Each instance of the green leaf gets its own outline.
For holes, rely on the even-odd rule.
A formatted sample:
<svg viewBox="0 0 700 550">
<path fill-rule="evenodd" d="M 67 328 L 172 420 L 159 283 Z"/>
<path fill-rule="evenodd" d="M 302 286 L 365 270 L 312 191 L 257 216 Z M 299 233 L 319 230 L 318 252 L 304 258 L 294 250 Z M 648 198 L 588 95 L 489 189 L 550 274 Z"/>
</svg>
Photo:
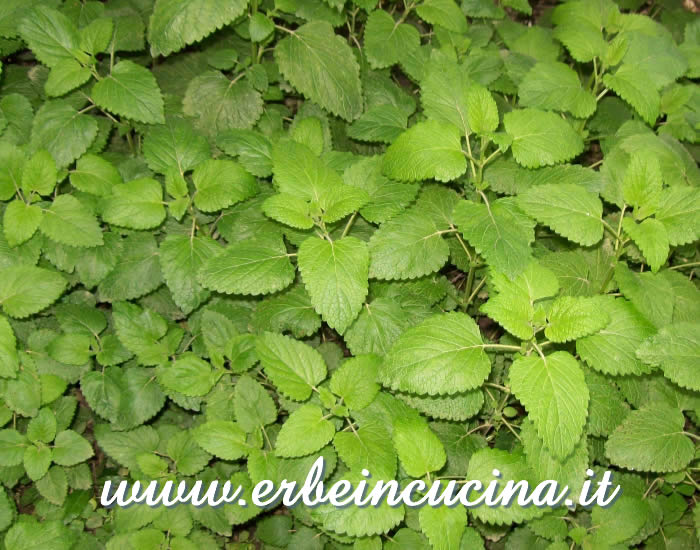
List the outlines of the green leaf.
<svg viewBox="0 0 700 550">
<path fill-rule="evenodd" d="M 279 41 L 275 47 L 275 58 L 282 74 L 292 85 L 311 100 L 332 113 L 348 121 L 352 121 L 362 113 L 362 93 L 359 75 L 359 67 L 352 51 L 345 40 L 335 34 L 331 25 L 326 22 L 318 20 L 309 22 L 296 29 L 291 35 Z"/>
<path fill-rule="evenodd" d="M 16 146 L 8 143 L 0 142 L 0 159 L 2 163 L 0 166 L 0 200 L 6 201 L 12 199 L 20 186 L 26 159 L 24 152 Z"/>
<path fill-rule="evenodd" d="M 436 507 L 424 506 L 419 513 L 419 519 L 421 530 L 428 538 L 432 547 L 436 550 L 449 550 L 453 548 L 461 548 L 461 540 L 467 524 L 467 516 L 466 509 L 460 505 L 452 508 L 445 506 Z"/>
<path fill-rule="evenodd" d="M 569 486 L 572 495 L 578 495 L 585 479 L 585 472 L 589 464 L 587 441 L 585 437 L 581 438 L 574 448 L 573 452 L 565 459 L 561 459 L 552 454 L 538 435 L 536 428 L 530 419 L 525 419 L 521 424 L 520 436 L 522 441 L 526 457 L 526 463 L 534 475 L 536 482 L 541 482 L 547 480 L 554 480 L 562 486 Z"/>
<path fill-rule="evenodd" d="M 611 319 L 605 310 L 600 309 L 600 302 L 594 298 L 562 296 L 553 301 L 547 316 L 549 322 L 544 335 L 553 342 L 565 342 L 579 339 L 599 331 L 607 325 Z"/>
<path fill-rule="evenodd" d="M 449 395 L 478 387 L 488 375 L 491 369 L 490 361 L 484 351 L 484 347 L 478 327 L 474 321 L 465 314 L 453 312 L 435 315 L 404 332 L 391 348 L 379 370 L 379 380 L 385 385 L 394 389 L 418 394 L 439 395 Z"/>
<path fill-rule="evenodd" d="M 250 240 L 230 245 L 217 255 L 205 261 L 199 272 L 198 280 L 204 287 L 221 292 L 228 293 L 260 295 L 278 291 L 288 286 L 293 281 L 295 270 L 291 264 L 284 244 L 280 238 L 262 241 Z"/>
<path fill-rule="evenodd" d="M 268 329 L 280 333 L 288 331 L 298 338 L 311 335 L 317 331 L 321 324 L 321 319 L 314 309 L 309 296 L 303 285 L 294 285 L 284 292 L 261 301 L 256 308 L 252 320 L 252 324 L 256 332 L 262 332 Z"/>
<path fill-rule="evenodd" d="M 61 520 L 51 520 L 40 523 L 30 516 L 22 515 L 23 521 L 18 521 L 10 528 L 5 536 L 4 542 L 7 550 L 64 550 L 73 546 L 77 538 L 75 532 L 66 527 Z"/>
<path fill-rule="evenodd" d="M 298 457 L 314 453 L 326 445 L 334 437 L 335 429 L 333 423 L 323 418 L 323 412 L 320 407 L 310 404 L 305 404 L 294 411 L 284 423 L 278 435 L 275 447 L 276 455 L 284 457 Z"/>
<path fill-rule="evenodd" d="M 238 163 L 227 160 L 207 160 L 197 166 L 192 176 L 196 191 L 194 195 L 194 204 L 201 210 L 205 212 L 212 212 L 217 211 L 249 198 L 257 193 L 258 187 L 255 178 L 241 167 Z"/>
<path fill-rule="evenodd" d="M 518 206 L 526 213 L 549 227 L 557 233 L 573 241 L 585 246 L 589 246 L 598 242 L 602 238 L 604 230 L 601 220 L 603 208 L 600 200 L 595 193 L 590 192 L 579 186 L 571 184 L 547 184 L 533 187 L 518 197 Z"/>
<path fill-rule="evenodd" d="M 551 110 L 566 111 L 578 118 L 586 118 L 592 115 L 596 109 L 596 101 L 594 96 L 583 88 L 578 76 L 568 65 L 558 62 L 541 62 L 533 66 L 520 83 L 518 90 L 521 105 L 528 107 Z"/>
<path fill-rule="evenodd" d="M 193 430 L 193 436 L 196 442 L 206 451 L 216 456 L 225 460 L 236 460 L 244 456 L 248 453 L 250 448 L 246 442 L 246 435 L 239 425 L 234 422 L 221 420 L 210 420 Z"/>
<path fill-rule="evenodd" d="M 384 10 L 375 10 L 369 16 L 365 25 L 364 38 L 365 52 L 372 67 L 376 69 L 388 67 L 399 62 L 402 52 L 417 48 L 421 42 L 418 30 L 410 24 L 395 22 L 392 16 Z"/>
<path fill-rule="evenodd" d="M 498 449 L 485 448 L 477 451 L 470 457 L 466 478 L 470 480 L 479 480 L 485 489 L 494 478 L 492 469 L 497 469 L 501 474 L 500 479 L 513 480 L 526 480 L 533 487 L 533 474 L 527 465 L 525 457 L 521 451 L 510 452 Z M 494 507 L 481 506 L 471 509 L 471 514 L 480 521 L 492 524 L 506 524 L 517 523 L 541 516 L 545 511 L 534 506 L 522 507 L 514 501 L 509 507 L 500 506 Z M 483 490 L 471 492 L 470 500 L 474 500 L 483 494 Z"/>
<path fill-rule="evenodd" d="M 125 430 L 133 428 L 142 424 L 151 418 L 161 410 L 165 402 L 165 396 L 158 385 L 154 380 L 155 374 L 153 369 L 137 367 L 125 368 L 112 366 L 104 368 L 104 372 L 91 371 L 82 376 L 80 384 L 81 390 L 91 408 L 101 417 L 109 420 L 114 429 Z"/>
<path fill-rule="evenodd" d="M 295 228 L 302 229 L 309 229 L 314 226 L 314 222 L 310 212 L 310 206 L 305 198 L 287 193 L 279 193 L 266 199 L 262 206 L 262 209 L 265 215 L 275 220 Z"/>
<path fill-rule="evenodd" d="M 114 269 L 100 282 L 98 288 L 101 301 L 113 301 L 134 299 L 150 293 L 161 285 L 163 281 L 158 259 L 158 250 L 156 241 L 152 234 L 133 233 L 121 241 L 123 250 Z"/>
<path fill-rule="evenodd" d="M 140 122 L 148 124 L 161 124 L 165 123 L 163 101 L 159 87 L 153 74 L 146 68 L 127 60 L 122 60 L 112 68 L 110 75 L 98 81 L 93 88 L 92 97 L 97 105 L 115 114 Z"/>
<path fill-rule="evenodd" d="M 237 422 L 247 433 L 251 433 L 263 426 L 273 423 L 277 418 L 277 410 L 274 402 L 265 389 L 257 381 L 245 375 L 240 377 L 236 384 L 234 396 L 234 409 Z"/>
<path fill-rule="evenodd" d="M 662 275 L 648 272 L 640 273 L 635 273 L 624 263 L 618 263 L 615 268 L 615 279 L 623 295 L 630 300 L 643 316 L 654 324 L 658 329 L 670 324 L 672 320 L 674 304 L 674 295 L 673 288 L 669 280 Z"/>
<path fill-rule="evenodd" d="M 79 434 L 72 430 L 65 430 L 57 434 L 53 448 L 53 461 L 62 466 L 71 466 L 85 461 L 93 456 L 93 449 L 89 442 Z"/>
<path fill-rule="evenodd" d="M 441 469 L 447 459 L 442 443 L 435 434 L 422 419 L 415 417 L 413 418 L 401 418 L 394 421 L 392 439 L 400 461 L 403 468 L 410 477 L 420 478 L 428 473 Z"/>
<path fill-rule="evenodd" d="M 175 302 L 184 313 L 189 313 L 195 309 L 209 297 L 210 293 L 197 282 L 197 274 L 204 263 L 219 253 L 221 249 L 220 245 L 210 237 L 198 236 L 191 238 L 186 235 L 175 235 L 171 234 L 164 239 L 159 248 L 159 259 L 164 278 Z"/>
<path fill-rule="evenodd" d="M 214 136 L 221 132 L 235 128 L 251 128 L 260 117 L 263 111 L 263 102 L 260 94 L 251 87 L 247 80 L 232 81 L 219 71 L 207 71 L 192 79 L 189 84 L 183 102 L 183 111 L 185 115 L 194 118 L 195 127 L 204 133 Z"/>
<path fill-rule="evenodd" d="M 41 150 L 37 152 L 26 162 L 22 176 L 22 189 L 25 194 L 30 194 L 34 192 L 40 195 L 50 195 L 54 190 L 58 177 L 55 162 L 47 151 Z"/>
<path fill-rule="evenodd" d="M 629 412 L 629 407 L 625 402 L 622 394 L 609 379 L 591 370 L 585 370 L 586 383 L 589 389 L 590 397 L 587 430 L 590 434 L 597 436 L 608 436 L 619 424 Z"/>
<path fill-rule="evenodd" d="M 470 130 L 478 134 L 483 135 L 491 133 L 495 131 L 499 124 L 498 109 L 496 103 L 488 89 L 478 84 L 473 84 L 468 89 L 466 98 L 467 102 L 467 118 Z"/>
<path fill-rule="evenodd" d="M 454 222 L 465 238 L 486 260 L 489 265 L 511 277 L 515 277 L 524 270 L 531 261 L 532 255 L 530 244 L 534 241 L 534 223 L 519 210 L 512 198 L 502 198 L 485 205 L 467 200 L 461 201 L 456 205 L 453 215 Z"/>
<path fill-rule="evenodd" d="M 158 382 L 167 389 L 181 393 L 187 396 L 202 396 L 207 394 L 214 385 L 223 372 L 214 372 L 209 364 L 192 353 L 186 353 L 179 356 L 172 364 L 160 365 L 157 370 Z"/>
<path fill-rule="evenodd" d="M 70 172 L 70 183 L 77 189 L 81 191 L 99 196 L 107 196 L 111 194 L 113 188 L 123 183 L 122 178 L 118 170 L 110 162 L 99 156 L 91 154 L 86 154 L 79 159 L 75 169 Z"/>
<path fill-rule="evenodd" d="M 467 165 L 461 145 L 461 135 L 457 127 L 443 122 L 429 120 L 416 124 L 398 137 L 385 153 L 383 164 L 383 171 L 386 176 L 399 181 L 412 181 L 430 179 L 446 182 L 456 179 L 466 171 Z"/>
<path fill-rule="evenodd" d="M 659 472 L 675 472 L 684 469 L 694 457 L 694 443 L 683 434 L 685 419 L 680 411 L 661 404 L 655 404 L 649 407 L 630 412 L 625 419 L 611 435 L 605 445 L 605 453 L 613 464 L 632 470 Z"/>
<path fill-rule="evenodd" d="M 33 481 L 35 481 L 46 475 L 52 460 L 52 452 L 51 448 L 44 446 L 39 447 L 34 445 L 29 445 L 26 449 L 24 454 L 23 463 L 27 476 Z"/>
<path fill-rule="evenodd" d="M 256 350 L 261 363 L 267 375 L 282 393 L 295 400 L 304 401 L 311 395 L 312 389 L 326 377 L 327 370 L 325 362 L 319 352 L 303 343 L 282 335 L 267 332 L 257 338 Z"/>
<path fill-rule="evenodd" d="M 244 12 L 248 4 L 247 0 L 157 0 L 150 19 L 148 30 L 148 39 L 153 57 L 160 55 L 165 56 L 178 51 L 190 44 L 197 42 L 222 27 L 232 22 Z"/>
<path fill-rule="evenodd" d="M 119 226 L 134 229 L 150 229 L 159 226 L 165 218 L 166 214 L 163 204 L 163 191 L 160 183 L 150 178 L 142 178 L 127 183 L 115 185 L 111 189 L 111 194 L 103 200 L 101 207 L 101 215 L 105 222 Z"/>
<path fill-rule="evenodd" d="M 45 149 L 53 156 L 59 169 L 66 167 L 86 152 L 97 136 L 98 126 L 96 119 L 86 114 L 82 114 L 70 103 L 64 100 L 46 101 L 39 109 L 33 121 L 31 134 L 30 149 L 34 151 Z"/>
<path fill-rule="evenodd" d="M 534 168 L 562 163 L 571 159 L 583 151 L 584 144 L 581 138 L 566 121 L 556 114 L 532 108 L 512 111 L 504 115 L 504 126 L 506 131 L 513 139 L 512 146 L 513 156 L 518 163 L 527 168 Z"/>
<path fill-rule="evenodd" d="M 655 274 L 666 261 L 668 257 L 670 249 L 670 245 L 667 232 L 663 223 L 653 218 L 644 219 L 640 224 L 629 218 L 623 218 L 623 229 L 632 239 L 642 252 L 647 262 Z"/>
<path fill-rule="evenodd" d="M 660 163 L 655 155 L 633 155 L 624 177 L 622 188 L 623 196 L 626 203 L 632 205 L 635 210 L 635 219 L 641 220 L 657 211 L 663 194 L 662 189 L 663 183 Z"/>
<path fill-rule="evenodd" d="M 452 125 L 459 129 L 460 136 L 471 131 L 468 125 L 470 106 L 469 101 L 471 84 L 468 73 L 452 59 L 444 55 L 433 53 L 430 58 L 430 63 L 425 75 L 421 80 L 421 102 L 426 116 L 431 120 Z"/>
<path fill-rule="evenodd" d="M 40 226 L 41 232 L 55 242 L 78 247 L 91 247 L 103 245 L 102 231 L 94 215 L 77 199 L 70 195 L 59 195 L 53 202 L 49 208 L 45 210 Z"/>
<path fill-rule="evenodd" d="M 268 177 L 272 172 L 271 154 L 272 146 L 270 142 L 266 137 L 259 133 L 251 130 L 236 129 L 232 129 L 220 133 L 217 137 L 217 146 L 224 150 L 227 154 L 238 157 L 238 161 L 252 174 L 259 177 Z"/>
<path fill-rule="evenodd" d="M 700 385 L 697 374 L 697 366 L 700 362 L 700 332 L 698 323 L 686 322 L 677 323 L 661 328 L 658 333 L 647 340 L 638 348 L 636 354 L 644 363 L 661 367 L 666 377 L 682 387 L 695 391 L 700 391 Z"/>
<path fill-rule="evenodd" d="M 465 16 L 457 5 L 453 0 L 426 0 L 416 7 L 416 11 L 421 18 L 429 23 L 443 27 L 454 32 L 463 34 L 467 32 L 467 22 Z"/>
<path fill-rule="evenodd" d="M 150 129 L 146 135 L 143 146 L 143 153 L 149 167 L 158 173 L 167 174 L 170 169 L 176 169 L 181 175 L 210 158 L 210 148 L 205 138 L 194 131 L 191 124 L 185 118 L 168 116 L 164 125 L 159 125 Z"/>
<path fill-rule="evenodd" d="M 29 205 L 20 199 L 15 199 L 7 205 L 3 217 L 3 226 L 4 234 L 8 244 L 12 247 L 16 247 L 30 239 L 34 234 L 42 221 L 42 209 L 37 205 Z"/>
<path fill-rule="evenodd" d="M 34 443 L 49 443 L 53 441 L 56 436 L 57 423 L 55 414 L 50 409 L 42 408 L 37 416 L 31 419 L 27 427 L 27 438 Z"/>
<path fill-rule="evenodd" d="M 408 312 L 398 303 L 392 299 L 378 298 L 366 303 L 364 308 L 356 319 L 343 335 L 346 344 L 354 355 L 366 353 L 376 353 L 382 355 L 386 354 L 391 346 L 404 330 L 411 325 L 411 318 Z"/>
<path fill-rule="evenodd" d="M 569 455 L 581 437 L 587 416 L 589 396 L 582 370 L 573 356 L 566 352 L 555 352 L 545 357 L 533 356 L 517 358 L 510 367 L 510 382 L 513 393 L 524 405 L 537 429 L 538 434 L 555 457 L 562 459 Z"/>
<path fill-rule="evenodd" d="M 84 334 L 62 334 L 50 342 L 47 348 L 47 351 L 50 357 L 62 363 L 79 366 L 87 363 L 92 355 L 90 348 L 91 344 L 91 337 Z"/>
<path fill-rule="evenodd" d="M 394 105 L 388 104 L 371 107 L 348 127 L 348 134 L 351 138 L 362 141 L 374 142 L 391 143 L 402 133 L 406 130 L 407 124 L 407 117 L 404 111 Z"/>
<path fill-rule="evenodd" d="M 0 317 L 0 375 L 4 378 L 15 378 L 19 365 L 19 361 L 16 346 L 17 342 L 12 328 L 8 321 L 5 317 Z"/>
<path fill-rule="evenodd" d="M 333 440 L 333 444 L 339 456 L 353 472 L 358 472 L 366 468 L 375 479 L 392 479 L 396 475 L 397 459 L 389 433 L 385 427 L 378 422 L 370 422 L 364 424 L 354 432 L 337 432 Z"/>
<path fill-rule="evenodd" d="M 491 272 L 491 284 L 498 294 L 491 294 L 488 300 L 480 309 L 512 334 L 523 340 L 530 340 L 534 335 L 539 319 L 543 320 L 544 312 L 541 302 L 546 298 L 553 296 L 557 293 L 559 286 L 556 275 L 533 260 L 522 273 L 512 280 L 502 273 L 496 272 Z"/>
<path fill-rule="evenodd" d="M 609 73 L 603 74 L 603 83 L 631 105 L 635 110 L 648 124 L 653 125 L 659 115 L 660 105 L 660 98 L 652 79 L 645 71 L 632 64 L 624 64 L 613 74 Z"/>
<path fill-rule="evenodd" d="M 314 238 L 310 238 L 303 242 L 299 249 L 298 262 L 304 283 L 315 309 L 330 326 L 342 334 L 357 316 L 367 295 L 368 281 L 369 252 L 365 243 L 353 237 L 346 237 L 337 241 L 328 241 Z"/>
<path fill-rule="evenodd" d="M 381 279 L 411 279 L 432 273 L 440 269 L 448 259 L 450 249 L 442 236 L 442 232 L 434 221 L 424 214 L 415 210 L 410 210 L 384 223 L 371 237 L 369 243 L 370 258 L 369 277 Z"/>
<path fill-rule="evenodd" d="M 0 465 L 5 466 L 16 466 L 22 463 L 23 458 L 26 446 L 26 437 L 18 432 L 14 429 L 4 429 L 0 431 Z"/>
<path fill-rule="evenodd" d="M 635 352 L 644 341 L 655 332 L 654 328 L 638 311 L 631 303 L 621 298 L 616 299 L 605 297 L 600 299 L 600 309 L 606 311 L 610 317 L 610 321 L 607 326 L 595 334 L 577 340 L 576 349 L 581 358 L 590 366 L 600 372 L 613 375 L 633 374 L 639 375 L 650 371 L 636 356 Z"/>
<path fill-rule="evenodd" d="M 168 456 L 173 460 L 178 472 L 184 475 L 193 475 L 198 473 L 209 463 L 211 456 L 200 448 L 197 444 L 189 431 L 180 431 L 172 436 L 168 441 L 167 450 Z"/>
<path fill-rule="evenodd" d="M 348 359 L 334 372 L 330 382 L 330 390 L 343 399 L 344 403 L 351 409 L 359 410 L 370 404 L 379 390 L 379 386 L 376 381 L 379 366 L 381 362 L 380 358 L 373 354 L 367 354 Z"/>
<path fill-rule="evenodd" d="M 19 25 L 20 34 L 29 47 L 40 62 L 50 67 L 54 67 L 65 61 L 72 61 L 79 53 L 80 38 L 77 30 L 71 21 L 62 13 L 47 6 L 38 6 L 29 12 Z"/>
<path fill-rule="evenodd" d="M 700 239 L 700 191 L 689 187 L 675 186 L 664 189 L 659 207 L 654 217 L 663 223 L 667 231 L 670 245 L 675 246 L 687 244 Z"/>
<path fill-rule="evenodd" d="M 59 97 L 85 84 L 93 76 L 89 68 L 83 66 L 72 58 L 62 60 L 53 66 L 45 85 L 45 90 L 48 97 Z"/>
<path fill-rule="evenodd" d="M 15 318 L 23 318 L 40 311 L 55 301 L 62 294 L 66 287 L 66 281 L 59 273 L 45 269 L 29 266 L 17 265 L 0 269 L 0 301 L 6 314 Z"/>
<path fill-rule="evenodd" d="M 405 394 L 397 394 L 397 397 L 410 406 L 427 416 L 431 418 L 446 420 L 463 421 L 476 415 L 481 408 L 484 402 L 483 392 L 479 389 L 478 389 L 448 396 L 434 396 L 428 397 Z"/>
<path fill-rule="evenodd" d="M 606 508 L 596 507 L 592 510 L 591 516 L 596 528 L 594 539 L 597 544 L 610 545 L 621 543 L 635 535 L 645 525 L 647 513 L 649 514 L 647 501 L 631 496 L 623 496 L 615 502 L 615 507 Z"/>
</svg>

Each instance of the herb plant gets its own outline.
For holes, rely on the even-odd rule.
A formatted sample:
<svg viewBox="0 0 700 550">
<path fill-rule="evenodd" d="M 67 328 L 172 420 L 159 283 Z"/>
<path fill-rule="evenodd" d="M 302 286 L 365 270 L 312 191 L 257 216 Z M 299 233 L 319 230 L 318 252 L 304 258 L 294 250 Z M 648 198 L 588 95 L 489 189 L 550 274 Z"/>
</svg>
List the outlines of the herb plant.
<svg viewBox="0 0 700 550">
<path fill-rule="evenodd" d="M 700 171 L 697 165 L 700 122 L 700 22 L 695 3 L 670 0 L 575 0 L 556 4 L 531 0 L 239 0 L 3 0 L 0 4 L 0 213 L 0 425 L 0 529 L 6 550 L 279 548 L 300 549 L 698 548 L 697 424 L 700 407 L 700 294 L 696 282 L 700 228 Z M 364 467 L 377 479 L 491 479 L 495 467 L 505 479 L 558 480 L 579 492 L 590 466 L 597 477 L 609 469 L 624 493 L 609 508 L 389 508 L 258 508 L 247 506 L 103 509 L 97 502 L 105 480 L 228 480 L 249 487 L 263 479 L 302 481 L 318 455 L 326 459 L 326 479 L 358 480 Z"/>
</svg>

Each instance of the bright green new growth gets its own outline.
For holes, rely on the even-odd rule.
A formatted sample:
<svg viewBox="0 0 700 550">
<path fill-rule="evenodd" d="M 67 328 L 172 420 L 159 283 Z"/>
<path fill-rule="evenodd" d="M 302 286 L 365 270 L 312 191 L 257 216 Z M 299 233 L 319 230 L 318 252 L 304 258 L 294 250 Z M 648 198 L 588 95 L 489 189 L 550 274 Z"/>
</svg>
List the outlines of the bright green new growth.
<svg viewBox="0 0 700 550">
<path fill-rule="evenodd" d="M 120 0 L 4 0 L 0 1 L 0 547 L 10 550 L 279 548 L 313 550 L 698 548 L 698 416 L 700 412 L 700 253 L 700 172 L 698 168 L 700 21 L 690 2 L 622 0 Z M 260 480 L 302 482 L 318 456 L 325 458 L 324 483 L 390 480 L 453 483 L 458 491 L 469 478 L 488 484 L 497 468 L 503 480 L 568 484 L 575 504 L 586 480 L 595 485 L 608 469 L 623 493 L 611 507 L 421 507 L 255 507 L 249 493 Z M 227 482 L 244 487 L 247 505 L 104 508 L 98 503 L 103 484 L 120 481 Z"/>
</svg>

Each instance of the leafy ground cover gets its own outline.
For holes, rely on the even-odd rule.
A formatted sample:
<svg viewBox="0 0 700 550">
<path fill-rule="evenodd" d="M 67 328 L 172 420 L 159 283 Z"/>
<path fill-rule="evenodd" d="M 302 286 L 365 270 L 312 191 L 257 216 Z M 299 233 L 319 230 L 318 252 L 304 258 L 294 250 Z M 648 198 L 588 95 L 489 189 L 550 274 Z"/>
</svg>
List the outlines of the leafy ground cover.
<svg viewBox="0 0 700 550">
<path fill-rule="evenodd" d="M 700 20 L 691 1 L 581 0 L 533 5 L 524 0 L 275 0 L 3 0 L 0 4 L 0 195 L 2 218 L 0 237 L 0 536 L 7 550 L 284 548 L 297 549 L 437 549 L 698 548 L 698 426 L 700 410 L 700 294 L 696 281 L 699 236 Z M 248 488 L 260 480 L 301 479 L 318 456 L 326 457 L 326 478 L 357 480 L 365 467 L 378 479 L 490 479 L 494 467 L 506 478 L 561 481 L 579 492 L 588 469 L 614 471 L 624 496 L 609 508 L 544 511 L 536 508 L 304 508 L 261 510 L 251 506 L 104 509 L 97 504 L 105 480 L 231 480 Z"/>
</svg>

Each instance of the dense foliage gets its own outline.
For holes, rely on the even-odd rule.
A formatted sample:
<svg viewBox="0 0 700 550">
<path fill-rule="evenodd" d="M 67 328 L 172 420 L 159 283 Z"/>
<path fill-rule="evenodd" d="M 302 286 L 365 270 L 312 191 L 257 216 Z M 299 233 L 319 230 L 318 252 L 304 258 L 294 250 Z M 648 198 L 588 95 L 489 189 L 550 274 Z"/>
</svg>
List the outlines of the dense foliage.
<svg viewBox="0 0 700 550">
<path fill-rule="evenodd" d="M 697 165 L 700 119 L 700 20 L 691 1 L 573 0 L 553 6 L 519 0 L 228 0 L 1 0 L 0 5 L 0 213 L 0 425 L 0 529 L 6 550 L 275 548 L 434 549 L 698 548 L 697 424 L 700 413 L 700 294 L 694 277 L 700 258 L 700 171 Z M 488 482 L 495 467 L 508 479 L 556 479 L 579 491 L 587 469 L 613 470 L 624 495 L 610 508 L 541 510 L 536 508 L 304 508 L 261 510 L 251 506 L 103 509 L 97 502 L 107 480 L 228 479 L 248 487 L 260 480 L 301 479 L 318 456 L 327 458 L 327 478 L 357 480 L 364 467 L 377 479 L 480 479 Z"/>
</svg>

